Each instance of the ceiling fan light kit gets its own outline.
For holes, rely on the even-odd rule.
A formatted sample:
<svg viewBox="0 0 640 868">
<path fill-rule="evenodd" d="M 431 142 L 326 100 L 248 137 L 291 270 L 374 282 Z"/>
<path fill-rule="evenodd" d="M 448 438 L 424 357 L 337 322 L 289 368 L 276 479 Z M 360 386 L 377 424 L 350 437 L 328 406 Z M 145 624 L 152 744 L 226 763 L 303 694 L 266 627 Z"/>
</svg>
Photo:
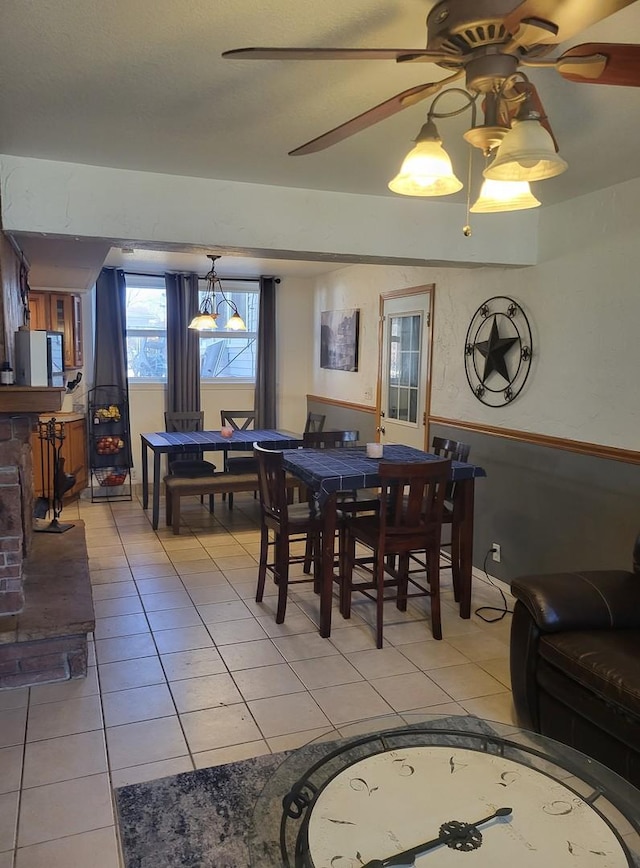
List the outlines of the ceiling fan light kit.
<svg viewBox="0 0 640 868">
<path fill-rule="evenodd" d="M 471 108 L 473 121 L 464 138 L 487 156 L 496 155 L 483 173 L 486 180 L 508 182 L 527 182 L 552 178 L 567 170 L 568 164 L 560 155 L 536 88 L 518 68 L 524 66 L 550 70 L 575 83 L 640 87 L 640 45 L 608 43 L 574 45 L 558 57 L 548 58 L 553 49 L 587 28 L 632 5 L 637 0 L 439 0 L 427 15 L 427 48 L 411 49 L 367 48 L 245 48 L 224 52 L 223 57 L 260 60 L 392 60 L 399 64 L 432 63 L 452 73 L 443 80 L 415 86 L 362 113 L 290 152 L 295 155 L 315 153 L 351 136 L 430 96 L 438 95 L 431 105 L 425 126 L 397 176 L 387 185 L 393 192 L 411 196 L 438 196 L 452 194 L 462 188 L 431 119 L 449 117 Z M 517 192 L 507 200 L 492 192 L 488 201 L 483 192 L 472 210 L 482 212 L 534 207 L 540 204 L 530 193 Z M 433 111 L 438 98 L 455 90 L 469 100 L 461 109 L 441 115 Z M 466 90 L 444 88 L 464 73 Z M 476 99 L 484 112 L 484 124 L 475 125 Z M 513 105 L 521 106 L 517 116 L 511 121 Z"/>
<path fill-rule="evenodd" d="M 462 189 L 463 184 L 454 174 L 451 160 L 444 149 L 434 122 L 430 118 L 423 126 L 417 138 L 415 147 L 407 154 L 398 173 L 388 184 L 389 189 L 398 194 L 413 196 L 439 196 L 452 194 Z"/>
<path fill-rule="evenodd" d="M 528 182 L 524 181 L 516 182 L 497 181 L 485 178 L 478 199 L 470 208 L 470 213 L 491 213 L 524 210 L 538 207 L 542 204 L 532 193 Z"/>
</svg>

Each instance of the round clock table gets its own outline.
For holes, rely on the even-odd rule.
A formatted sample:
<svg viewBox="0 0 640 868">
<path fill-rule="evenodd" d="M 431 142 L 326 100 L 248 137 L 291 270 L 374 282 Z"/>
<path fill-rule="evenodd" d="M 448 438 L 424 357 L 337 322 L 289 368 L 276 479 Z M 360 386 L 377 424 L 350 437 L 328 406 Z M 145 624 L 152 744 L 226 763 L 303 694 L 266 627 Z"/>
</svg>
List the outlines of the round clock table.
<svg viewBox="0 0 640 868">
<path fill-rule="evenodd" d="M 256 804 L 249 844 L 253 865 L 293 868 L 387 868 L 391 866 L 487 866 L 609 868 L 640 866 L 640 859 L 624 838 L 630 832 L 640 830 L 640 792 L 620 777 L 584 755 L 545 737 L 472 717 L 435 717 L 405 726 L 342 739 L 312 743 L 290 754 L 273 775 Z"/>
</svg>

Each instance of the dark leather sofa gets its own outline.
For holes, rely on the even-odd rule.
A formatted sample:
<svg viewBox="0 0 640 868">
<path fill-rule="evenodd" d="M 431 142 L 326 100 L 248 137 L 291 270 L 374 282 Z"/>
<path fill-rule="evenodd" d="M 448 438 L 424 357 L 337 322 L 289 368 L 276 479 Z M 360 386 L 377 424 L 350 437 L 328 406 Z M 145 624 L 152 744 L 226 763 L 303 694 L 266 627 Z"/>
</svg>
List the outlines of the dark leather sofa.
<svg viewBox="0 0 640 868">
<path fill-rule="evenodd" d="M 610 570 L 525 576 L 512 581 L 512 592 L 516 598 L 511 633 L 511 675 L 514 704 L 520 725 L 569 745 L 601 762 L 640 788 L 640 535 L 635 543 L 633 571 Z"/>
</svg>

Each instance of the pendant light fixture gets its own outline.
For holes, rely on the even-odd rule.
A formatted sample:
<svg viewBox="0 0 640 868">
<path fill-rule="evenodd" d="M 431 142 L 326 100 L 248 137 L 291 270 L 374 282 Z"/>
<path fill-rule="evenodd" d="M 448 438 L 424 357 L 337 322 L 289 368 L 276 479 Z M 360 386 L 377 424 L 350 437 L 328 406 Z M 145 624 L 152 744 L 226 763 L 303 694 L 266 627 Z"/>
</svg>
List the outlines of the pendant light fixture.
<svg viewBox="0 0 640 868">
<path fill-rule="evenodd" d="M 470 208 L 471 213 L 492 213 L 522 210 L 538 207 L 542 204 L 532 193 L 528 181 L 497 181 L 486 178 L 483 183 L 477 200 Z"/>
<path fill-rule="evenodd" d="M 215 271 L 215 262 L 221 256 L 213 255 L 207 255 L 212 263 L 211 269 L 205 278 L 207 282 L 207 288 L 200 304 L 198 313 L 189 324 L 189 328 L 200 331 L 214 330 L 218 328 L 217 323 L 220 307 L 225 302 L 232 311 L 224 329 L 235 331 L 246 331 L 247 327 L 242 318 L 235 303 L 227 298 L 223 290 L 220 280 Z M 222 298 L 216 305 L 216 286 Z"/>
</svg>

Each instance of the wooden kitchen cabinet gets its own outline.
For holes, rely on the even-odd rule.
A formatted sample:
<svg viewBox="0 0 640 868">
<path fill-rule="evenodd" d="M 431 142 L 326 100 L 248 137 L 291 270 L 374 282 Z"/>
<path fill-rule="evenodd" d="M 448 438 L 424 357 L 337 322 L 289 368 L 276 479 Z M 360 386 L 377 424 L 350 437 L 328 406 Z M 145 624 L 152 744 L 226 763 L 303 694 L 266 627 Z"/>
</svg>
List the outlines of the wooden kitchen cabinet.
<svg viewBox="0 0 640 868">
<path fill-rule="evenodd" d="M 37 291 L 31 291 L 29 295 L 30 325 L 31 330 L 48 330 L 62 332 L 64 336 L 64 369 L 74 369 L 83 366 L 82 321 L 82 301 L 80 296 L 72 293 L 60 293 Z"/>
<path fill-rule="evenodd" d="M 64 471 L 75 475 L 76 479 L 74 486 L 63 496 L 65 500 L 71 499 L 78 496 L 83 489 L 87 487 L 88 479 L 87 440 L 86 420 L 83 418 L 66 421 L 63 415 L 58 415 L 56 419 L 64 422 L 64 427 L 65 438 L 61 447 L 61 457 L 65 458 Z M 41 443 L 37 430 L 31 436 L 33 467 L 34 497 L 47 496 L 52 486 L 53 474 L 50 466 L 51 454 L 49 445 L 46 441 Z"/>
</svg>

